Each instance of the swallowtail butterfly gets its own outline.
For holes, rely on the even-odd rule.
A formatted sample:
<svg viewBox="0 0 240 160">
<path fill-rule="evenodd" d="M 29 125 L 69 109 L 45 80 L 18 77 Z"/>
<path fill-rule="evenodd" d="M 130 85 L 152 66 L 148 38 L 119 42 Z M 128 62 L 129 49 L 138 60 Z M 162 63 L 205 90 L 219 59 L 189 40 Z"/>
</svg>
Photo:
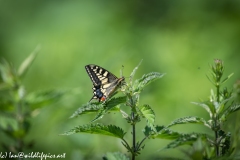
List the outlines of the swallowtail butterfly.
<svg viewBox="0 0 240 160">
<path fill-rule="evenodd" d="M 88 64 L 90 65 L 86 65 L 85 68 L 90 78 L 93 83 L 93 96 L 90 100 L 90 101 L 93 99 L 98 99 L 100 103 L 100 101 L 104 101 L 113 94 L 116 90 L 124 81 L 124 77 L 120 78 L 118 78 L 113 74 L 105 69 L 99 66 L 92 64 Z"/>
</svg>

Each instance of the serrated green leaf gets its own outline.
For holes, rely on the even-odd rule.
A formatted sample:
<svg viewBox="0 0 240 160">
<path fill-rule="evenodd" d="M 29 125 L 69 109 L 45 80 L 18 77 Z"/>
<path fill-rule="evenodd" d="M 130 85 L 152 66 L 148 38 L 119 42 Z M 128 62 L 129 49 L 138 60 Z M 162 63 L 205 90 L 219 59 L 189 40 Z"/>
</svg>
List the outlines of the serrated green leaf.
<svg viewBox="0 0 240 160">
<path fill-rule="evenodd" d="M 0 80 L 4 82 L 2 83 L 1 84 L 1 90 L 6 90 L 10 88 L 15 87 L 19 85 L 19 81 L 15 68 L 4 59 L 3 58 L 0 64 Z"/>
<path fill-rule="evenodd" d="M 174 120 L 172 123 L 167 126 L 167 128 L 178 124 L 186 124 L 191 123 L 198 124 L 202 124 L 210 128 L 210 127 L 206 121 L 202 118 L 193 116 L 187 116 L 189 117 L 185 117 Z"/>
<path fill-rule="evenodd" d="M 120 97 L 114 97 L 110 99 L 110 100 L 105 103 L 104 102 L 104 107 L 108 109 L 109 110 L 114 107 L 118 105 L 126 102 L 126 96 L 122 96 Z"/>
<path fill-rule="evenodd" d="M 25 74 L 28 69 L 36 57 L 36 56 L 39 51 L 41 47 L 39 44 L 34 51 L 23 61 L 18 70 L 18 75 L 21 77 Z"/>
<path fill-rule="evenodd" d="M 16 107 L 14 102 L 13 101 L 12 92 L 8 90 L 1 90 L 0 93 L 0 113 L 4 114 L 4 112 L 6 112 L 10 113 L 11 111 L 13 114 L 16 108 L 14 107 Z"/>
<path fill-rule="evenodd" d="M 223 80 L 222 80 L 221 84 L 225 83 L 231 76 L 233 76 L 234 73 L 231 73 L 230 75 Z"/>
<path fill-rule="evenodd" d="M 91 122 L 92 123 L 97 121 L 98 120 L 102 119 L 103 117 L 107 112 L 107 111 L 103 109 L 98 112 L 98 113 Z"/>
<path fill-rule="evenodd" d="M 175 139 L 181 136 L 182 135 L 184 134 L 177 132 L 173 131 L 168 128 L 167 128 L 164 126 L 156 126 L 154 130 L 147 126 L 146 126 L 143 131 L 143 133 L 144 133 L 146 137 L 156 139 L 154 138 L 165 139 Z"/>
<path fill-rule="evenodd" d="M 142 59 L 139 63 L 134 69 L 130 75 L 129 82 L 130 80 L 130 84 L 132 84 L 133 78 L 139 66 L 141 65 L 142 61 Z"/>
<path fill-rule="evenodd" d="M 210 117 L 212 117 L 215 111 L 214 106 L 213 107 L 212 103 L 206 102 L 199 102 L 201 103 L 197 102 L 190 102 L 192 103 L 201 107 L 202 107 L 209 113 Z"/>
<path fill-rule="evenodd" d="M 228 116 L 232 113 L 238 111 L 240 108 L 240 104 L 235 104 L 233 105 L 232 105 L 225 110 L 220 116 L 222 118 L 219 118 L 223 121 L 225 121 Z"/>
<path fill-rule="evenodd" d="M 199 138 L 206 139 L 206 135 L 204 134 L 194 133 L 190 133 L 192 134 L 183 134 L 178 138 L 170 143 L 164 148 L 163 149 L 175 148 L 183 145 L 191 145 Z"/>
<path fill-rule="evenodd" d="M 139 79 L 134 82 L 135 90 L 134 88 L 135 92 L 139 92 L 142 91 L 145 86 L 158 79 L 163 77 L 165 74 L 163 74 L 156 72 L 153 72 L 146 74 L 142 76 L 143 77 Z"/>
<path fill-rule="evenodd" d="M 121 113 L 124 119 L 130 119 L 130 117 L 127 113 L 122 110 L 120 110 Z"/>
<path fill-rule="evenodd" d="M 150 106 L 145 104 L 146 105 L 143 105 L 140 109 L 140 111 L 143 117 L 146 118 L 148 126 L 149 126 L 153 129 L 156 129 L 153 127 L 155 120 L 155 114 L 153 110 Z"/>
<path fill-rule="evenodd" d="M 75 111 L 71 117 L 69 118 L 74 118 L 80 115 L 84 114 L 95 113 L 102 109 L 103 109 L 103 105 L 101 103 L 95 102 L 93 103 L 89 103 L 85 104 L 76 111 Z"/>
<path fill-rule="evenodd" d="M 39 108 L 56 102 L 62 98 L 65 94 L 68 91 L 66 90 L 56 90 L 52 89 L 54 90 L 44 90 L 31 93 L 28 94 L 25 98 L 25 102 L 33 109 Z"/>
<path fill-rule="evenodd" d="M 164 128 L 160 131 L 159 131 L 156 137 L 156 138 L 165 139 L 175 139 L 181 136 L 182 135 L 184 134 L 168 129 L 170 128 Z"/>
<path fill-rule="evenodd" d="M 218 103 L 218 108 L 216 110 L 217 114 L 221 114 L 223 110 L 224 110 L 226 105 L 224 105 L 228 103 L 226 102 L 228 102 L 234 97 L 229 97 L 231 98 L 224 99 L 219 105 Z"/>
<path fill-rule="evenodd" d="M 149 139 L 151 134 L 151 138 L 155 138 L 153 137 L 157 135 L 157 133 L 153 131 L 151 127 L 147 126 L 144 126 L 146 127 L 142 130 L 145 136 L 145 137 L 149 137 Z M 164 128 L 164 126 L 162 126 L 160 127 Z M 156 131 L 156 128 L 155 129 Z"/>
<path fill-rule="evenodd" d="M 104 155 L 103 160 L 129 160 L 131 159 L 124 154 L 119 152 L 112 152 L 114 153 L 110 152 L 107 152 L 105 156 Z"/>
<path fill-rule="evenodd" d="M 91 121 L 94 122 L 102 118 L 103 118 L 103 116 L 107 113 L 111 111 L 116 111 L 116 109 L 113 108 L 115 108 L 120 104 L 125 103 L 126 101 L 126 96 L 121 96 L 123 97 L 118 97 L 116 98 L 114 97 L 110 99 L 110 100 L 105 103 L 102 103 L 103 107 L 98 113 L 94 119 Z M 119 110 L 121 109 L 117 110 L 118 111 L 121 111 Z"/>
<path fill-rule="evenodd" d="M 107 126 L 102 124 L 96 123 L 98 124 L 89 124 L 81 126 L 76 127 L 62 134 L 63 135 L 70 135 L 76 133 L 87 133 L 94 134 L 105 135 L 115 137 L 122 139 L 124 138 L 125 132 L 120 127 L 112 125 L 107 125 Z"/>
</svg>

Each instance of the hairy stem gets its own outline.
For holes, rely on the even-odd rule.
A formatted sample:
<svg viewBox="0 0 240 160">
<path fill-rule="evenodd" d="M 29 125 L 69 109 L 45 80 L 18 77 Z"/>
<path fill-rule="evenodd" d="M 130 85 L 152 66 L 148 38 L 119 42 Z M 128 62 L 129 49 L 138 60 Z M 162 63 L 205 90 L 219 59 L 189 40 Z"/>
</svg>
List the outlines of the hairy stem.
<svg viewBox="0 0 240 160">
<path fill-rule="evenodd" d="M 216 86 L 217 100 L 218 104 L 220 101 L 220 88 L 219 84 Z M 220 83 L 221 82 L 216 82 L 219 83 Z"/>
<path fill-rule="evenodd" d="M 23 119 L 22 115 L 23 117 L 22 112 L 22 106 L 20 101 L 18 102 L 17 103 L 17 112 L 16 117 L 18 130 L 22 130 L 23 128 L 22 117 Z M 18 152 L 22 152 L 23 150 L 23 141 L 21 137 L 18 137 L 17 140 L 17 150 Z M 19 157 L 18 160 L 22 160 L 23 159 Z"/>
<path fill-rule="evenodd" d="M 215 131 L 215 146 L 216 152 L 215 150 L 216 156 L 217 158 L 219 155 L 219 146 L 218 139 L 219 135 L 218 137 L 218 131 Z"/>
<path fill-rule="evenodd" d="M 218 132 L 220 128 L 219 127 L 219 122 L 218 124 L 219 118 L 217 114 L 216 113 L 215 125 L 217 128 L 218 129 L 214 131 L 215 133 L 215 148 L 216 152 L 215 150 L 216 154 L 216 157 L 220 156 L 219 153 L 219 142 L 218 141 L 219 137 Z M 217 82 L 216 90 L 217 94 L 217 102 L 220 103 L 220 89 L 219 91 L 220 88 L 219 83 L 221 82 Z"/>
<path fill-rule="evenodd" d="M 133 149 L 132 156 L 132 160 L 135 160 L 135 156 L 136 146 L 136 136 L 135 127 L 135 123 L 133 123 L 132 126 L 132 132 L 133 140 L 132 138 L 133 142 L 132 140 L 133 145 L 132 143 L 133 147 L 132 146 Z M 133 121 L 135 119 L 135 115 L 133 111 L 131 114 Z"/>
<path fill-rule="evenodd" d="M 16 113 L 17 129 L 19 131 L 23 131 L 23 121 L 24 117 L 23 112 L 23 106 L 22 101 L 18 93 L 18 89 L 16 90 L 15 91 L 17 95 L 17 98 L 15 99 Z M 16 143 L 16 151 L 19 153 L 23 151 L 23 145 L 24 145 L 22 136 L 21 134 L 18 138 L 17 136 Z M 19 157 L 18 160 L 22 160 L 23 159 Z"/>
</svg>

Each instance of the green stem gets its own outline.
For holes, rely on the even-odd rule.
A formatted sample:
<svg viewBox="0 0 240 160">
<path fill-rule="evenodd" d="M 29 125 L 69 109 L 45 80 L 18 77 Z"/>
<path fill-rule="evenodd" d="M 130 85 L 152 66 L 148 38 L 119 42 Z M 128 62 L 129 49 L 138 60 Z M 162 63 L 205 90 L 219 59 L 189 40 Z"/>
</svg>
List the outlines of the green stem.
<svg viewBox="0 0 240 160">
<path fill-rule="evenodd" d="M 21 131 L 23 129 L 22 118 L 22 107 L 20 103 L 21 102 L 18 102 L 17 109 L 17 117 L 18 131 Z M 23 142 L 21 137 L 18 137 L 17 142 L 17 146 L 18 152 L 22 152 L 23 150 Z M 18 160 L 22 160 L 19 156 Z"/>
<path fill-rule="evenodd" d="M 215 142 L 216 156 L 217 158 L 219 155 L 219 142 L 218 141 L 219 137 L 218 132 L 220 128 L 219 129 L 219 125 L 218 121 L 219 121 L 218 115 L 216 112 L 215 123 L 215 127 L 217 127 L 217 130 L 213 131 L 215 132 Z M 217 97 L 217 102 L 220 103 L 220 88 L 219 83 L 221 82 L 218 82 L 216 87 Z"/>
<path fill-rule="evenodd" d="M 220 83 L 219 81 L 216 87 L 217 92 L 216 90 L 217 93 L 217 101 L 219 104 L 220 100 L 220 88 L 219 83 Z"/>
<path fill-rule="evenodd" d="M 215 131 L 215 145 L 216 153 L 216 157 L 220 156 L 219 155 L 219 146 L 218 139 L 219 135 L 218 137 L 218 131 Z"/>
<path fill-rule="evenodd" d="M 136 146 L 136 136 L 135 127 L 135 123 L 133 123 L 132 126 L 132 131 L 133 141 L 133 145 L 132 143 L 133 147 L 132 146 L 133 149 L 132 156 L 132 160 L 135 160 L 135 156 Z M 136 119 L 135 118 L 135 115 L 133 111 L 132 113 L 132 120 Z"/>
<path fill-rule="evenodd" d="M 19 133 L 21 134 L 21 133 L 23 130 L 23 119 L 22 106 L 22 102 L 20 98 L 18 96 L 18 99 L 16 99 L 16 116 L 17 126 L 17 130 L 21 132 Z M 23 141 L 22 136 L 23 135 L 19 135 L 19 138 L 18 136 L 16 142 L 17 148 L 17 152 L 19 153 L 23 151 Z M 22 160 L 23 159 L 19 157 L 18 160 Z"/>
</svg>

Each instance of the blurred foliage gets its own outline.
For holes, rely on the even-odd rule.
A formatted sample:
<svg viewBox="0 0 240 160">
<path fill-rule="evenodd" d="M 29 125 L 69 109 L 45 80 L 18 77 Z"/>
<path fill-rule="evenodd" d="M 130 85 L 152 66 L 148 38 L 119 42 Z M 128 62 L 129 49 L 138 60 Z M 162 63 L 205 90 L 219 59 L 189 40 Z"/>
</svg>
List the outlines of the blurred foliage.
<svg viewBox="0 0 240 160">
<path fill-rule="evenodd" d="M 239 50 L 240 32 L 240 1 L 233 0 L 223 1 L 192 0 L 174 1 L 161 0 L 137 1 L 119 1 L 115 0 L 91 1 L 80 1 L 44 0 L 40 1 L 26 0 L 19 1 L 9 0 L 0 0 L 0 57 L 6 59 L 12 65 L 17 68 L 37 44 L 41 44 L 41 50 L 22 82 L 29 93 L 39 90 L 57 88 L 75 88 L 78 95 L 66 97 L 66 101 L 42 109 L 32 121 L 32 127 L 29 131 L 29 139 L 33 139 L 37 142 L 33 151 L 56 153 L 66 152 L 68 160 L 100 158 L 107 151 L 124 151 L 120 143 L 111 138 L 106 142 L 110 145 L 104 147 L 100 145 L 106 141 L 100 136 L 78 135 L 65 137 L 56 135 L 70 128 L 91 121 L 94 117 L 87 117 L 83 120 L 71 121 L 71 127 L 67 118 L 80 106 L 88 101 L 92 95 L 91 89 L 92 85 L 84 69 L 85 64 L 97 64 L 107 69 L 118 76 L 122 65 L 124 66 L 123 75 L 127 77 L 135 65 L 143 58 L 143 62 L 136 76 L 153 71 L 167 73 L 164 79 L 149 86 L 143 91 L 144 97 L 140 100 L 152 106 L 158 106 L 154 110 L 157 115 L 155 123 L 166 125 L 174 119 L 190 115 L 207 116 L 203 108 L 201 112 L 189 102 L 207 98 L 211 85 L 204 76 L 208 70 L 208 64 L 215 58 L 222 59 L 226 65 L 226 73 L 234 72 L 234 76 L 223 85 L 233 89 L 233 84 L 239 79 L 240 75 L 238 67 L 240 58 Z M 161 156 L 174 155 L 178 157 L 186 156 L 176 150 L 161 152 L 155 152 L 167 144 L 163 141 L 149 141 L 143 151 L 142 160 L 151 157 L 158 159 L 155 155 Z M 231 116 L 224 127 L 234 130 L 239 127 L 239 112 Z M 188 132 L 194 130 L 209 133 L 209 130 L 190 125 L 173 128 L 179 131 Z M 117 123 L 128 129 L 125 123 L 117 120 L 111 115 L 101 121 Z"/>
<path fill-rule="evenodd" d="M 219 159 L 225 158 L 230 159 L 237 159 L 239 150 L 235 150 L 237 144 L 233 143 L 234 137 L 231 136 L 231 132 L 222 129 L 224 125 L 229 118 L 229 116 L 240 109 L 240 104 L 235 102 L 231 100 L 236 97 L 231 91 L 229 92 L 227 88 L 223 88 L 222 85 L 224 83 L 233 75 L 233 73 L 226 77 L 222 77 L 225 67 L 222 60 L 215 59 L 213 65 L 210 65 L 210 75 L 206 76 L 216 89 L 211 90 L 211 94 L 208 100 L 199 103 L 195 102 L 193 103 L 203 108 L 209 113 L 209 119 L 207 119 L 191 116 L 180 118 L 172 122 L 166 127 L 171 127 L 175 125 L 192 123 L 197 124 L 203 125 L 211 129 L 215 136 L 213 138 L 207 134 L 197 133 L 193 132 L 189 134 L 181 134 L 179 133 L 175 140 L 168 144 L 166 148 L 173 148 L 188 144 L 192 146 L 192 149 L 189 153 L 189 150 L 184 151 L 190 159 Z M 193 145 L 197 140 L 200 141 L 199 144 L 206 144 L 204 145 L 199 145 L 198 150 L 195 149 Z M 202 155 L 197 158 L 196 153 Z M 238 131 L 240 129 L 236 128 L 234 132 Z"/>
<path fill-rule="evenodd" d="M 51 90 L 35 93 L 27 93 L 21 80 L 31 65 L 35 58 L 39 49 L 39 46 L 35 51 L 28 56 L 22 63 L 19 68 L 18 71 L 4 59 L 2 61 L 0 64 L 0 112 L 1 117 L 0 126 L 0 133 L 3 133 L 2 138 L 0 142 L 1 148 L 1 154 L 6 153 L 0 158 L 7 158 L 11 159 L 11 153 L 18 156 L 20 152 L 25 152 L 26 149 L 32 150 L 35 142 L 34 140 L 26 140 L 26 136 L 27 137 L 31 128 L 31 120 L 36 110 L 44 106 L 48 105 L 61 99 L 66 92 L 55 90 Z M 17 158 L 13 156 L 16 159 L 23 159 L 21 158 Z"/>
</svg>

